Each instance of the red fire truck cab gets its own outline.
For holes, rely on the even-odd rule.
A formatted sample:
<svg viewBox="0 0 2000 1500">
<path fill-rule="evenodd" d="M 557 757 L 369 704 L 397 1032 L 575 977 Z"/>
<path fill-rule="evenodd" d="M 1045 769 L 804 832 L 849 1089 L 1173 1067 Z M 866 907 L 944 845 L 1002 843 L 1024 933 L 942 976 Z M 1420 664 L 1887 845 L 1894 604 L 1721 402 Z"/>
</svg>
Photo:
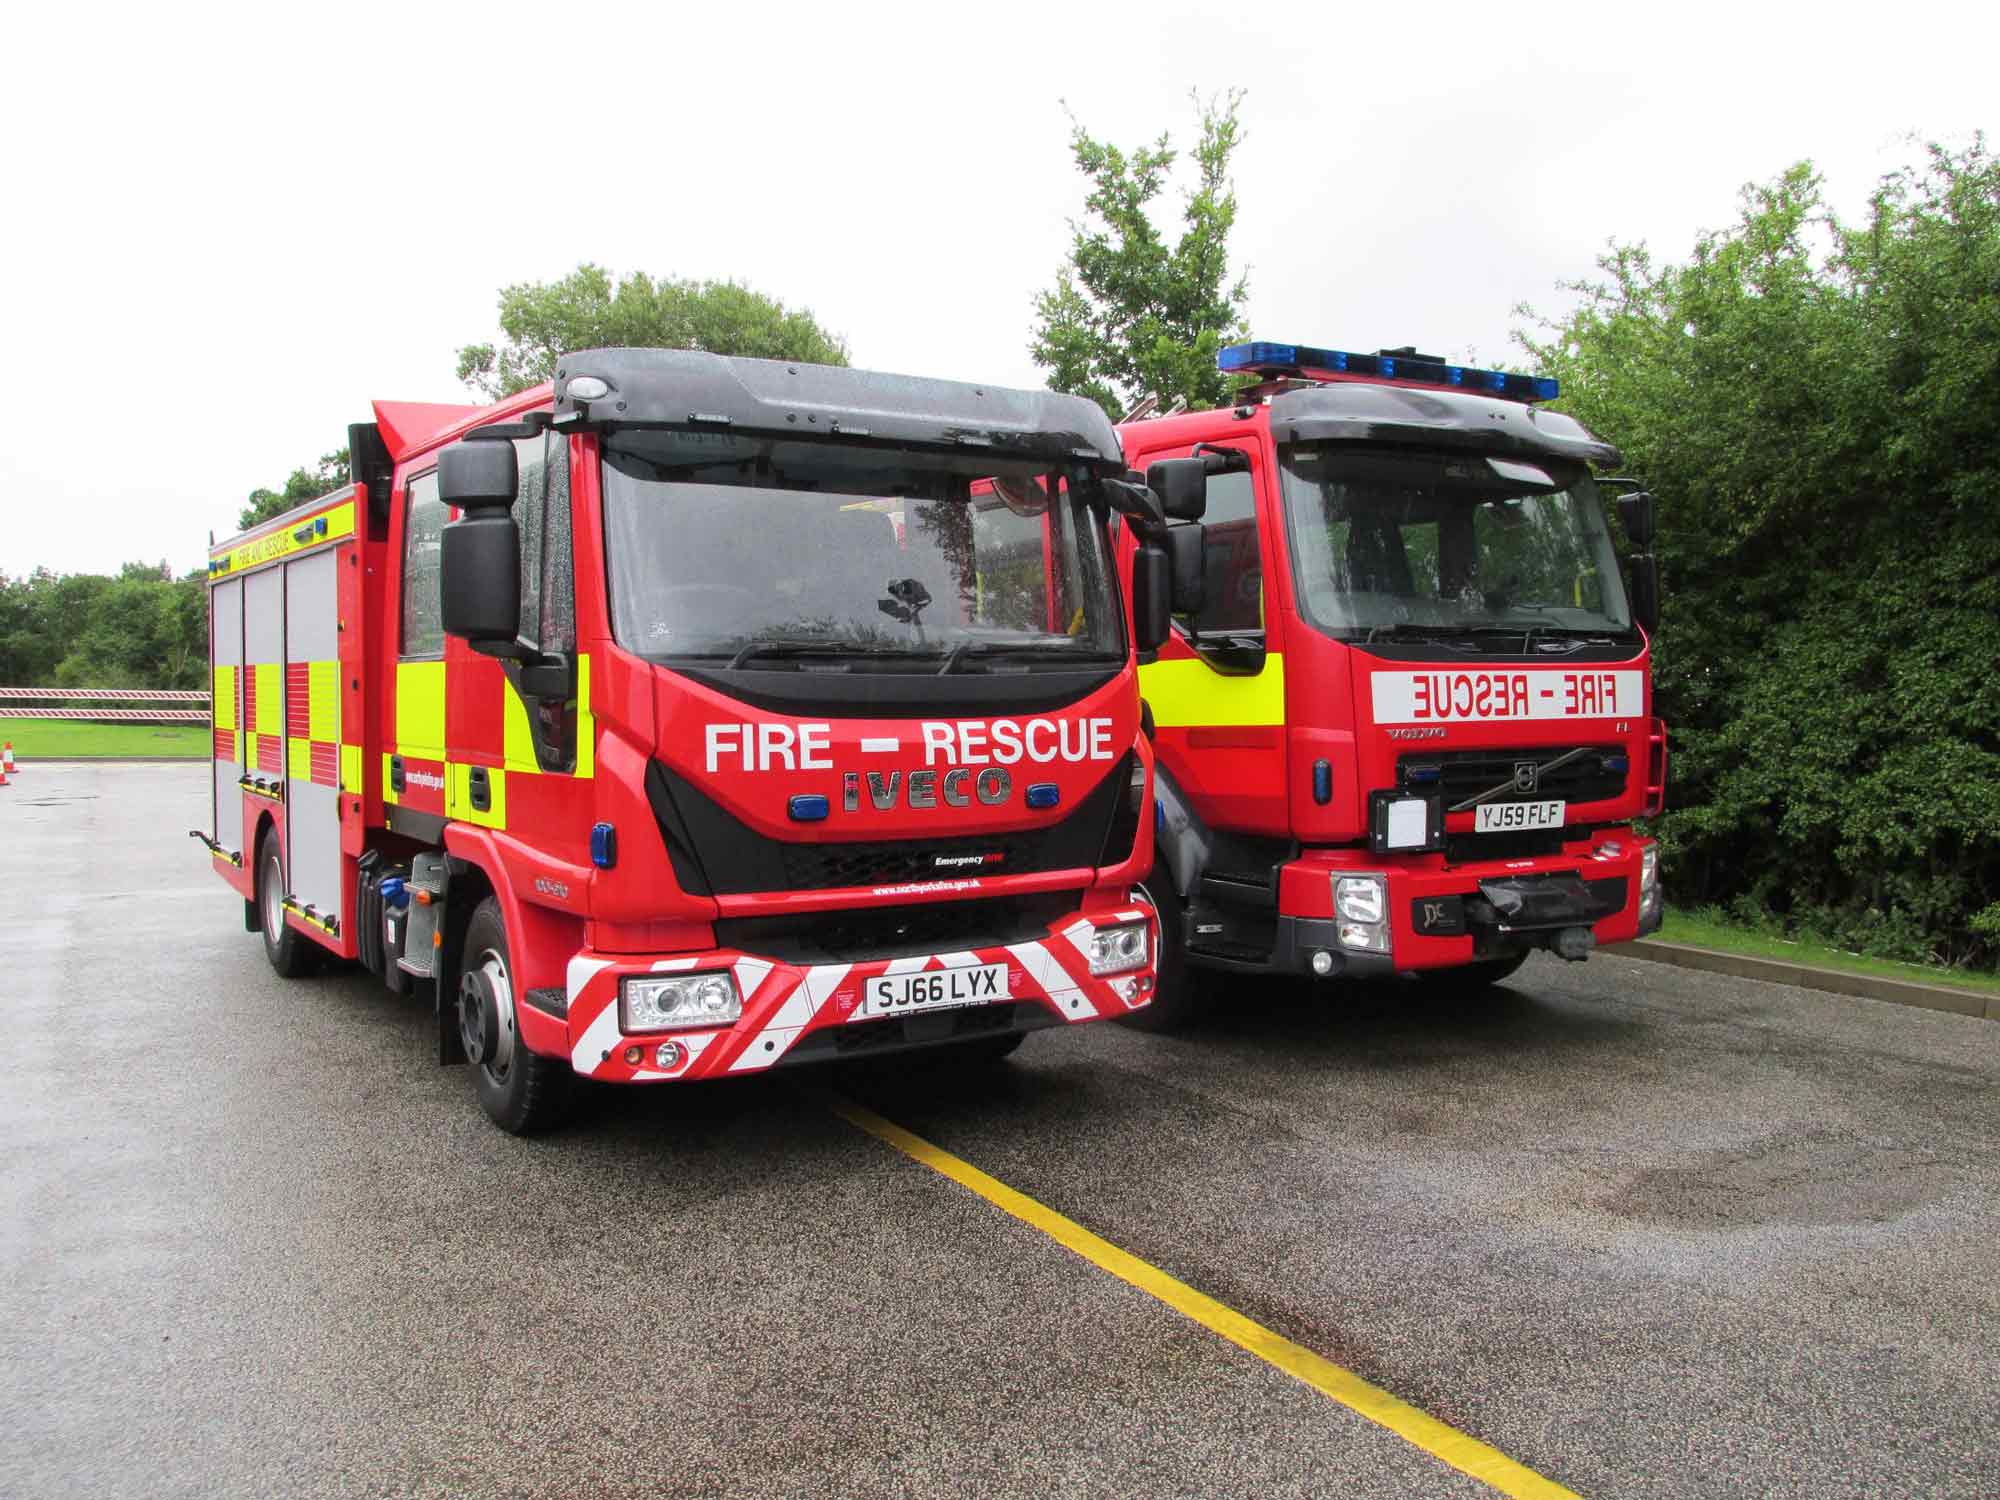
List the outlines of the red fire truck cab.
<svg viewBox="0 0 2000 1500">
<path fill-rule="evenodd" d="M 1166 487 L 1174 618 L 1170 639 L 1139 675 L 1157 735 L 1157 862 L 1148 886 L 1163 915 L 1161 997 L 1136 1024 L 1164 1027 L 1186 1017 L 1191 1000 L 1183 968 L 1322 976 L 1412 974 L 1448 984 L 1487 984 L 1507 975 L 1537 946 L 1571 958 L 1657 928 L 1662 914 L 1654 847 L 1631 823 L 1660 809 L 1666 776 L 1665 727 L 1652 716 L 1648 636 L 1657 615 L 1657 573 L 1649 553 L 1632 559 L 1632 589 L 1622 580 L 1599 494 L 1616 490 L 1626 536 L 1644 550 L 1653 536 L 1653 500 L 1628 482 L 1592 477 L 1618 454 L 1570 417 L 1532 404 L 1556 396 L 1555 381 L 1458 367 L 1408 349 L 1367 355 L 1256 342 L 1222 351 L 1221 368 L 1255 378 L 1224 408 L 1129 422 L 1119 429 L 1129 463 Z"/>
<path fill-rule="evenodd" d="M 1135 890 L 1152 861 L 1151 748 L 1141 731 L 1135 660 L 1166 634 L 1166 553 L 1143 545 L 1127 625 L 1108 516 L 1159 537 L 1159 505 L 1130 482 L 1110 423 L 1080 398 L 667 350 L 606 350 L 566 356 L 553 382 L 487 409 L 377 403 L 375 422 L 351 429 L 354 485 L 215 548 L 209 561 L 214 675 L 213 824 L 199 836 L 282 975 L 334 954 L 433 1000 L 441 1061 L 470 1061 L 487 1114 L 511 1132 L 554 1124 L 575 1075 L 615 1083 L 705 1079 L 908 1049 L 972 1059 L 1006 1055 L 1034 1028 L 1137 1013 L 1155 989 L 1155 919 Z"/>
</svg>

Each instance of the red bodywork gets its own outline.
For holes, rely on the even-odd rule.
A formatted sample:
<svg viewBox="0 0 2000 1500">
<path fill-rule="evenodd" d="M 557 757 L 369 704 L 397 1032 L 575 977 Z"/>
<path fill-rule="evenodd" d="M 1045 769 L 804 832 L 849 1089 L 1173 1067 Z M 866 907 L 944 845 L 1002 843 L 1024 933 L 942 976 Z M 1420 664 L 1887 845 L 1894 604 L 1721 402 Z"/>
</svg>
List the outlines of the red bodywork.
<svg viewBox="0 0 2000 1500">
<path fill-rule="evenodd" d="M 343 901 L 338 912 L 286 917 L 293 927 L 345 957 L 356 956 L 356 862 L 372 849 L 393 860 L 436 846 L 472 867 L 500 906 L 510 945 L 521 1042 L 535 1053 L 570 1059 L 579 1072 L 615 1082 L 699 1078 L 768 1068 L 821 1033 L 862 1021 L 857 1001 L 866 978 L 1004 963 L 1006 998 L 1066 1023 L 1120 1015 L 1151 1001 L 1155 927 L 1131 891 L 1152 864 L 1152 819 L 1139 815 L 1129 855 L 1111 862 L 1011 874 L 989 843 L 1056 823 L 1137 764 L 1150 778 L 1153 755 L 1140 729 L 1134 661 L 1083 701 L 1036 712 L 889 719 L 789 716 L 739 702 L 619 647 L 608 615 L 597 437 L 568 436 L 579 690 L 576 765 L 554 772 L 523 758 L 508 720 L 521 709 L 500 662 L 446 637 L 439 705 L 413 701 L 436 684 L 436 666 L 398 657 L 409 486 L 436 468 L 439 452 L 471 429 L 550 407 L 547 385 L 489 408 L 377 403 L 376 421 L 395 467 L 387 515 L 328 545 L 338 557 L 342 723 L 359 775 L 340 800 Z M 760 836 L 792 846 L 963 837 L 960 862 L 918 878 L 718 894 L 692 893 L 677 875 L 646 787 L 657 760 Z M 885 909 L 1029 897 L 1049 920 L 1006 941 L 917 953 L 905 945 L 838 964 L 803 962 L 717 938 L 717 922 Z M 627 1035 L 618 1031 L 621 976 L 686 971 L 730 971 L 744 996 L 742 1018 L 727 1026 Z M 266 829 L 286 841 L 287 798 L 281 786 L 271 796 L 245 794 L 241 828 L 220 815 L 212 847 L 219 872 L 250 902 L 256 896 L 251 854 Z M 1147 965 L 1109 978 L 1092 977 L 1086 947 L 1094 927 L 1115 921 L 1147 924 Z M 218 559 L 288 533 L 343 502 L 368 510 L 359 485 L 220 546 Z M 844 806 L 847 772 L 901 776 L 894 806 Z M 461 802 L 463 779 L 476 770 L 505 791 L 477 815 Z M 824 822 L 794 822 L 786 812 L 793 795 L 826 796 L 832 809 Z M 976 794 L 984 770 L 1006 769 L 1013 794 L 997 806 Z M 614 829 L 616 856 L 608 869 L 592 862 L 592 829 Z M 1030 781 L 1056 787 L 1054 809 L 1028 807 L 1021 788 Z M 908 777 L 929 771 L 935 805 L 910 805 Z M 390 756 L 405 776 L 400 794 L 385 795 Z M 677 1042 L 677 1061 L 659 1063 L 664 1041 Z"/>
<path fill-rule="evenodd" d="M 1413 926 L 1414 902 L 1475 892 L 1481 879 L 1574 872 L 1589 880 L 1626 877 L 1632 899 L 1592 928 L 1598 943 L 1628 941 L 1640 933 L 1640 859 L 1652 841 L 1632 833 L 1631 820 L 1660 810 L 1666 775 L 1665 729 L 1652 713 L 1649 645 L 1622 661 L 1566 666 L 1500 658 L 1487 665 L 1390 660 L 1320 632 L 1299 608 L 1269 406 L 1247 405 L 1126 423 L 1118 430 L 1132 468 L 1221 448 L 1245 453 L 1254 494 L 1255 528 L 1217 515 L 1217 479 L 1210 479 L 1209 578 L 1239 578 L 1260 599 L 1265 656 L 1253 671 L 1205 660 L 1190 647 L 1181 622 L 1141 676 L 1141 691 L 1155 720 L 1157 761 L 1204 825 L 1215 833 L 1297 846 L 1276 868 L 1277 919 L 1333 920 L 1332 879 L 1341 872 L 1387 876 L 1395 971 L 1440 969 L 1473 961 L 1472 935 L 1423 936 Z M 1370 790 L 1397 786 L 1397 759 L 1420 749 L 1522 751 L 1575 745 L 1582 741 L 1625 749 L 1635 770 L 1618 796 L 1569 807 L 1570 832 L 1559 852 L 1524 858 L 1449 858 L 1446 853 L 1372 853 L 1368 825 Z M 1426 684 L 1407 715 L 1377 715 L 1376 677 L 1442 678 L 1435 695 Z M 1448 813 L 1447 834 L 1471 835 L 1475 814 Z M 1564 717 L 1532 717 L 1536 704 L 1561 709 Z M 1316 767 L 1323 764 L 1325 798 L 1316 795 Z M 1122 555 L 1128 577 L 1134 542 L 1128 537 Z M 1618 673 L 1616 697 L 1598 678 Z M 1219 545 L 1230 560 L 1218 569 L 1214 556 Z"/>
</svg>

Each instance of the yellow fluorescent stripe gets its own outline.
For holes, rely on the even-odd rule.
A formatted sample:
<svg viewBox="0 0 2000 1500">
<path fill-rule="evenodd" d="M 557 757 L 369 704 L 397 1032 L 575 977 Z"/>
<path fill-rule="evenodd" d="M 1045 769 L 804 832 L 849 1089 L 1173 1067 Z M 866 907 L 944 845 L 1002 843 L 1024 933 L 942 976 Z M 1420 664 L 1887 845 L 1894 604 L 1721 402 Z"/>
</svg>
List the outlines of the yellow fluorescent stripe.
<svg viewBox="0 0 2000 1500">
<path fill-rule="evenodd" d="M 511 681 L 502 678 L 503 705 L 503 763 L 507 769 L 536 774 L 539 769 L 525 703 Z"/>
<path fill-rule="evenodd" d="M 234 730 L 237 726 L 236 668 L 232 666 L 218 666 L 213 669 L 213 682 L 211 699 L 213 728 L 220 730 Z"/>
<path fill-rule="evenodd" d="M 577 716 L 577 743 L 574 776 L 581 779 L 594 779 L 595 726 L 592 709 L 591 664 L 589 654 L 583 653 L 578 657 Z"/>
<path fill-rule="evenodd" d="M 309 739 L 325 743 L 337 742 L 340 738 L 339 699 L 339 663 L 333 660 L 321 660 L 308 663 L 308 697 Z"/>
<path fill-rule="evenodd" d="M 1574 1493 L 1307 1349 L 1276 1334 L 958 1158 L 865 1109 L 829 1095 L 827 1105 L 848 1122 L 970 1190 L 1099 1267 L 1445 1463 L 1509 1496 L 1577 1500 Z"/>
<path fill-rule="evenodd" d="M 311 772 L 310 740 L 291 736 L 287 741 L 287 764 L 289 777 L 299 781 L 309 781 Z"/>
<path fill-rule="evenodd" d="M 395 790 L 391 775 L 391 763 L 393 756 L 386 751 L 382 756 L 382 772 L 381 777 L 382 797 L 385 804 L 396 805 L 401 801 L 399 795 Z"/>
<path fill-rule="evenodd" d="M 1151 708 L 1155 724 L 1162 727 L 1203 726 L 1274 726 L 1284 724 L 1284 659 L 1281 653 L 1268 655 L 1260 672 L 1250 675 L 1231 675 L 1216 671 L 1199 658 L 1161 660 L 1138 667 L 1142 695 Z"/>
<path fill-rule="evenodd" d="M 260 736 L 280 736 L 283 732 L 283 664 L 276 662 L 266 662 L 253 665 L 256 698 L 255 707 L 255 724 L 250 726 Z"/>
<path fill-rule="evenodd" d="M 346 501 L 323 512 L 289 523 L 281 529 L 231 549 L 210 553 L 209 577 L 224 577 L 249 567 L 333 543 L 353 534 L 355 529 L 355 507 L 352 501 Z M 327 523 L 323 532 L 316 523 L 323 518 Z"/>
<path fill-rule="evenodd" d="M 489 768 L 487 772 L 489 808 L 482 812 L 474 806 L 471 787 L 471 774 L 474 768 L 468 764 L 447 763 L 444 769 L 446 786 L 444 815 L 448 818 L 461 820 L 482 826 L 504 830 L 507 826 L 506 805 L 506 788 L 507 772 L 500 768 Z"/>
<path fill-rule="evenodd" d="M 396 669 L 396 750 L 404 756 L 441 761 L 445 759 L 446 681 L 444 661 L 398 662 Z"/>
<path fill-rule="evenodd" d="M 340 766 L 341 788 L 344 792 L 357 793 L 362 790 L 362 748 L 355 744 L 343 744 L 340 749 Z"/>
</svg>

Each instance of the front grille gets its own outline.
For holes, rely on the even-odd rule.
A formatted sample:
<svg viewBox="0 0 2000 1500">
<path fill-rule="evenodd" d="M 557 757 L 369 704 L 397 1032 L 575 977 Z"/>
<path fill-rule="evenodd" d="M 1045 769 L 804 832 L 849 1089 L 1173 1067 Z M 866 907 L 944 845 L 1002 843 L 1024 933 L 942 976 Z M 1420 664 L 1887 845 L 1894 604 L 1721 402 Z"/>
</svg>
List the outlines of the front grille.
<svg viewBox="0 0 2000 1500">
<path fill-rule="evenodd" d="M 800 826 L 798 840 L 768 839 L 742 822 L 705 790 L 656 761 L 649 766 L 645 788 L 681 888 L 693 894 L 716 895 L 795 890 L 815 890 L 965 878 L 983 878 L 1093 867 L 1103 856 L 1129 789 L 1129 757 L 1053 822 L 1005 833 L 968 832 L 936 839 L 843 841 L 826 837 L 841 821 Z"/>
<path fill-rule="evenodd" d="M 1005 835 L 972 834 L 937 840 L 780 845 L 780 856 L 787 886 L 792 889 L 826 889 L 883 883 L 1034 872 L 1046 867 L 1043 857 L 1044 830 L 1027 830 Z"/>
<path fill-rule="evenodd" d="M 1413 790 L 1441 792 L 1446 809 L 1500 785 L 1513 783 L 1517 766 L 1533 761 L 1539 766 L 1579 748 L 1585 751 L 1568 763 L 1538 776 L 1535 791 L 1509 791 L 1489 801 L 1563 800 L 1574 803 L 1602 801 L 1618 797 L 1625 790 L 1630 773 L 1628 749 L 1618 744 L 1586 747 L 1536 747 L 1532 749 L 1484 749 L 1405 754 L 1398 761 L 1398 783 Z"/>
<path fill-rule="evenodd" d="M 752 918 L 725 919 L 714 924 L 717 945 L 796 963 L 842 962 L 995 947 L 1042 938 L 1053 923 L 1076 909 L 1078 892 L 1060 891 L 1012 898 L 943 901 L 901 906 L 859 908 Z"/>
</svg>

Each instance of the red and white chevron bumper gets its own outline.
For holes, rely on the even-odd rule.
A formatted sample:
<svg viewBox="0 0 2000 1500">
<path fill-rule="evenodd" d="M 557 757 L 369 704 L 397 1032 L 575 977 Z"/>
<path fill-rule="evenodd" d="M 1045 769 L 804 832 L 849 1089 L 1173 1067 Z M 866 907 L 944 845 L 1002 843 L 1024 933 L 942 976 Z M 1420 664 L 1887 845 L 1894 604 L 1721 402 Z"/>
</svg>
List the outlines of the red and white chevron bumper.
<svg viewBox="0 0 2000 1500">
<path fill-rule="evenodd" d="M 566 1035 L 571 1063 L 577 1073 L 610 1083 L 712 1078 L 758 1072 L 778 1065 L 859 1053 L 826 1033 L 849 1027 L 899 1028 L 895 1040 L 904 1041 L 905 1016 L 881 1013 L 879 995 L 891 991 L 924 994 L 927 986 L 904 983 L 871 987 L 868 981 L 932 973 L 944 976 L 927 990 L 944 1003 L 915 1002 L 912 1016 L 951 1015 L 997 1005 L 1032 1006 L 1049 1014 L 1043 1025 L 1113 1018 L 1147 1006 L 1155 993 L 1158 923 L 1150 909 L 1138 905 L 1071 918 L 1039 939 L 944 953 L 805 966 L 731 949 L 657 959 L 583 951 L 568 962 Z M 626 978 L 726 971 L 732 976 L 743 1002 L 741 1018 L 727 1025 L 627 1034 L 621 1030 L 619 987 Z M 1090 953 L 1099 928 L 1145 923 L 1146 943 L 1144 965 L 1103 977 L 1091 975 Z M 952 984 L 949 970 L 978 974 L 980 983 Z M 953 998 L 953 989 L 971 990 L 976 998 Z M 940 1034 L 940 1043 L 965 1037 Z"/>
</svg>

